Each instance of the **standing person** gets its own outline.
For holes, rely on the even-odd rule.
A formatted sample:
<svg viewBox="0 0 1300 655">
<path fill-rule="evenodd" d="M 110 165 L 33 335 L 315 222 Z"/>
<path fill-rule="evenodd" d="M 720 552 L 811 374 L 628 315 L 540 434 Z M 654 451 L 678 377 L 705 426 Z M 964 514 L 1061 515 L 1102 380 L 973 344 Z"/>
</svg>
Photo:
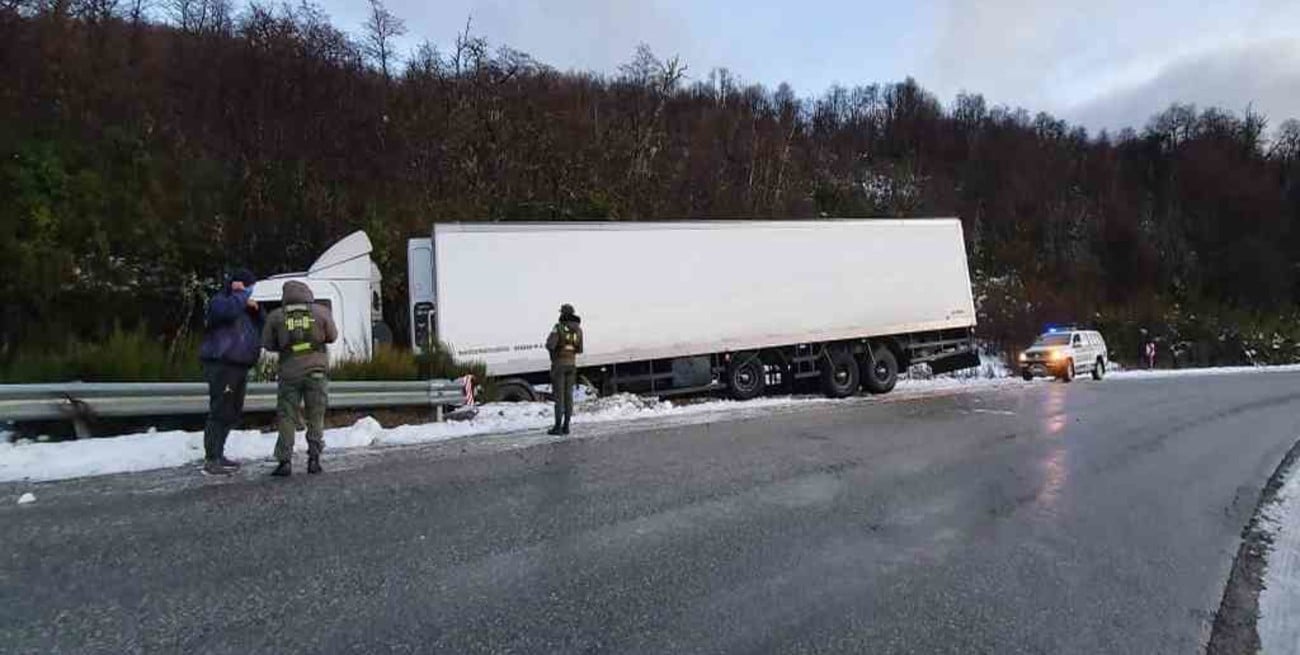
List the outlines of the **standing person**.
<svg viewBox="0 0 1300 655">
<path fill-rule="evenodd" d="M 1145 355 L 1147 367 L 1149 369 L 1153 369 L 1156 355 L 1156 345 L 1154 341 L 1148 341 L 1145 347 Z"/>
<path fill-rule="evenodd" d="M 337 329 L 328 308 L 315 303 L 314 295 L 306 284 L 296 280 L 286 282 L 283 287 L 283 306 L 271 312 L 263 331 L 262 344 L 267 350 L 279 353 L 277 413 L 278 435 L 275 452 L 278 465 L 271 475 L 282 477 L 291 475 L 291 463 L 299 406 L 305 404 L 308 450 L 308 474 L 321 473 L 320 456 L 324 446 L 323 437 L 324 419 L 328 398 L 328 356 L 325 345 L 337 339 Z"/>
<path fill-rule="evenodd" d="M 576 355 L 583 353 L 583 335 L 580 325 L 581 321 L 571 304 L 564 304 L 560 309 L 559 319 L 547 338 L 546 346 L 550 354 L 552 390 L 555 401 L 555 426 L 547 432 L 551 435 L 567 435 L 573 410 L 573 394 L 576 381 Z"/>
<path fill-rule="evenodd" d="M 205 335 L 199 352 L 209 390 L 210 409 L 204 432 L 205 459 L 203 470 L 206 474 L 227 475 L 240 465 L 224 456 L 224 448 L 229 432 L 241 418 L 247 385 L 248 371 L 260 358 L 260 334 L 264 321 L 262 310 L 251 297 L 255 277 L 247 269 L 239 269 L 229 276 L 222 290 L 210 298 L 205 317 Z"/>
</svg>

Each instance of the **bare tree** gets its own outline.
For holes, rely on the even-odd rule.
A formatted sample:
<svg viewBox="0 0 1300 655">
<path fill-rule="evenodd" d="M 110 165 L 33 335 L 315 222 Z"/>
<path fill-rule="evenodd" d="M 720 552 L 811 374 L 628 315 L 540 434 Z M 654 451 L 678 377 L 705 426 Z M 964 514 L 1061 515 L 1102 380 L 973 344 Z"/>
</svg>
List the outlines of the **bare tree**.
<svg viewBox="0 0 1300 655">
<path fill-rule="evenodd" d="M 78 0 L 74 5 L 74 11 L 75 15 L 91 24 L 101 23 L 115 16 L 118 10 L 119 0 Z"/>
<path fill-rule="evenodd" d="M 165 5 L 175 25 L 185 33 L 229 33 L 232 23 L 232 8 L 230 0 L 168 0 Z"/>
<path fill-rule="evenodd" d="M 1270 151 L 1270 156 L 1280 161 L 1289 162 L 1300 160 L 1300 119 L 1290 118 L 1281 123 L 1275 133 Z"/>
<path fill-rule="evenodd" d="M 364 26 L 366 31 L 363 46 L 364 52 L 373 62 L 377 63 L 385 79 L 390 79 L 390 72 L 397 62 L 396 47 L 395 40 L 407 32 L 404 21 L 389 11 L 381 0 L 369 0 L 370 14 Z"/>
</svg>

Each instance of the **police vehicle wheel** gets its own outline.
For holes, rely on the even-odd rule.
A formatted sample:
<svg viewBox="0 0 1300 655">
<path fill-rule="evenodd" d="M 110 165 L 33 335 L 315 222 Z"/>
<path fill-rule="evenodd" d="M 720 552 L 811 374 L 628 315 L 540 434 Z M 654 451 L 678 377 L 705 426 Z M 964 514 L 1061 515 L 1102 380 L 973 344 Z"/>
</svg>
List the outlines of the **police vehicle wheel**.
<svg viewBox="0 0 1300 655">
<path fill-rule="evenodd" d="M 1022 375 L 1023 380 L 1028 381 L 1032 381 L 1034 378 L 1033 374 L 1028 372 L 1023 372 Z"/>
<path fill-rule="evenodd" d="M 1105 374 L 1105 364 L 1103 360 L 1099 358 L 1096 362 L 1091 373 L 1093 379 L 1099 381 L 1103 379 Z"/>
<path fill-rule="evenodd" d="M 880 347 L 873 350 L 874 366 L 871 358 L 863 358 L 861 365 L 861 376 L 864 386 L 871 394 L 883 394 L 892 391 L 897 382 L 898 372 L 898 363 L 894 354 L 888 347 Z"/>
<path fill-rule="evenodd" d="M 860 384 L 860 372 L 858 364 L 850 353 L 844 350 L 837 349 L 829 352 L 828 357 L 829 361 L 822 363 L 821 377 L 823 390 L 826 396 L 832 398 L 841 398 L 849 396 L 856 392 Z"/>
<path fill-rule="evenodd" d="M 1068 360 L 1064 371 L 1060 377 L 1060 381 L 1067 383 L 1072 382 L 1076 375 L 1075 365 L 1073 360 Z"/>
<path fill-rule="evenodd" d="M 737 400 L 748 400 L 762 395 L 765 387 L 765 368 L 761 359 L 752 353 L 747 353 L 736 356 L 727 374 L 727 381 L 731 396 Z"/>
</svg>

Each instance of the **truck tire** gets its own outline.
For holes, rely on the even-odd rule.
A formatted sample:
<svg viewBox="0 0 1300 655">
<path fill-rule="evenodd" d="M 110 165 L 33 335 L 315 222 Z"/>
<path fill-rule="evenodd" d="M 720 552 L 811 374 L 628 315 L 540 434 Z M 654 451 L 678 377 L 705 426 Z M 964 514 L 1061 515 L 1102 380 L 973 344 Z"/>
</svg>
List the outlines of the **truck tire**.
<svg viewBox="0 0 1300 655">
<path fill-rule="evenodd" d="M 765 369 L 764 364 L 757 354 L 747 353 L 733 358 L 733 362 L 727 373 L 727 385 L 733 400 L 749 400 L 762 395 L 765 387 Z"/>
<path fill-rule="evenodd" d="M 884 394 L 890 392 L 895 387 L 898 377 L 898 363 L 894 354 L 888 347 L 880 347 L 873 350 L 872 357 L 865 357 L 861 363 L 861 378 L 864 386 L 871 394 Z M 874 358 L 874 367 L 871 363 Z"/>
<path fill-rule="evenodd" d="M 1059 378 L 1061 382 L 1068 383 L 1073 381 L 1076 375 L 1076 370 L 1074 361 L 1071 359 L 1067 361 L 1062 373 Z"/>
<path fill-rule="evenodd" d="M 1105 362 L 1100 358 L 1098 358 L 1092 370 L 1091 375 L 1094 380 L 1099 381 L 1103 379 L 1105 375 Z"/>
<path fill-rule="evenodd" d="M 496 396 L 498 401 L 503 402 L 532 402 L 537 400 L 537 396 L 531 385 L 525 381 L 519 380 L 502 382 L 497 385 Z"/>
<path fill-rule="evenodd" d="M 822 366 L 821 376 L 823 391 L 828 398 L 842 398 L 855 394 L 860 385 L 860 371 L 858 363 L 851 354 L 843 350 L 831 350 Z"/>
</svg>

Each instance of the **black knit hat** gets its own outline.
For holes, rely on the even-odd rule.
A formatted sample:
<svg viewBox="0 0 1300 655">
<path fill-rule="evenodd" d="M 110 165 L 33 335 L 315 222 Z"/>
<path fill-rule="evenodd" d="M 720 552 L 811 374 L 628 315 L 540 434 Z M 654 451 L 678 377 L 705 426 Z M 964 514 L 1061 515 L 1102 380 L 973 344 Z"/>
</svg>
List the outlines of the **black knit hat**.
<svg viewBox="0 0 1300 655">
<path fill-rule="evenodd" d="M 251 285 L 256 282 L 256 277 L 248 268 L 238 268 L 231 272 L 230 277 L 231 282 L 237 281 L 241 282 L 246 286 Z"/>
</svg>

